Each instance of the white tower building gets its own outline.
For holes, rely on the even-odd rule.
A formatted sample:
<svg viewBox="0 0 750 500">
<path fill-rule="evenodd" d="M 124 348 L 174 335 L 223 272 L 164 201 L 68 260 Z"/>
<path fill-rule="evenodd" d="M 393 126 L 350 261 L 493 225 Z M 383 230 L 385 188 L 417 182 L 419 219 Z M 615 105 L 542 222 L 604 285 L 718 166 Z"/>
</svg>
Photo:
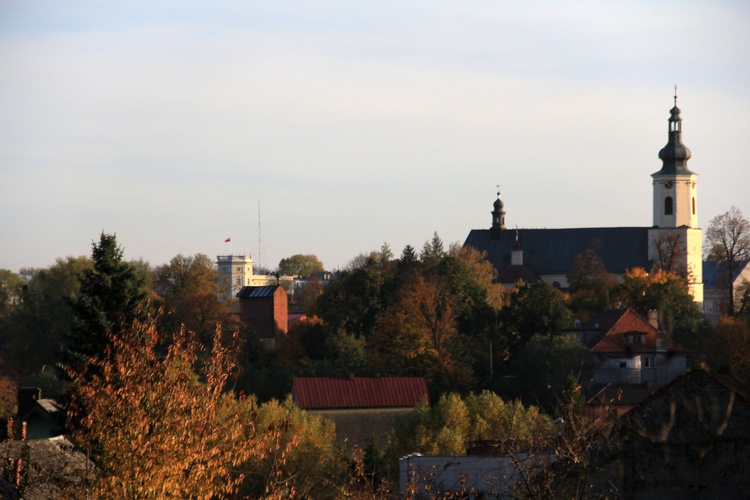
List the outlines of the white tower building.
<svg viewBox="0 0 750 500">
<path fill-rule="evenodd" d="M 690 291 L 695 301 L 701 305 L 703 301 L 702 258 L 702 230 L 698 227 L 697 206 L 697 174 L 688 169 L 687 162 L 691 157 L 691 152 L 682 142 L 682 136 L 680 110 L 677 106 L 677 95 L 674 96 L 674 106 L 670 112 L 668 138 L 668 144 L 658 153 L 663 164 L 661 170 L 653 174 L 653 227 L 649 231 L 649 258 L 657 264 L 668 263 L 671 268 L 687 278 Z"/>
<path fill-rule="evenodd" d="M 220 300 L 226 300 L 235 298 L 240 289 L 244 286 L 252 286 L 253 272 L 253 258 L 249 255 L 218 255 L 217 260 L 220 296 Z"/>
</svg>

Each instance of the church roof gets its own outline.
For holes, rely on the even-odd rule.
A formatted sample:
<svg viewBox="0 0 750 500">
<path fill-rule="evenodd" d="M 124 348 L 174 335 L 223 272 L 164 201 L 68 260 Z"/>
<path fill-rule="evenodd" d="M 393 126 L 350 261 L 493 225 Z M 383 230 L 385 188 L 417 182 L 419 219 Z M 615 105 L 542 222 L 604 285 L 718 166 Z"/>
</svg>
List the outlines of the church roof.
<svg viewBox="0 0 750 500">
<path fill-rule="evenodd" d="M 595 244 L 597 248 L 597 254 L 609 272 L 622 275 L 628 269 L 636 267 L 649 268 L 648 249 L 648 227 L 605 227 L 600 228 L 536 229 L 519 229 L 496 231 L 488 229 L 477 229 L 471 230 L 464 244 L 487 253 L 487 257 L 500 274 L 511 266 L 511 254 L 516 235 L 524 250 L 524 263 L 538 275 L 560 274 L 567 275 L 571 273 L 574 256 Z"/>
</svg>

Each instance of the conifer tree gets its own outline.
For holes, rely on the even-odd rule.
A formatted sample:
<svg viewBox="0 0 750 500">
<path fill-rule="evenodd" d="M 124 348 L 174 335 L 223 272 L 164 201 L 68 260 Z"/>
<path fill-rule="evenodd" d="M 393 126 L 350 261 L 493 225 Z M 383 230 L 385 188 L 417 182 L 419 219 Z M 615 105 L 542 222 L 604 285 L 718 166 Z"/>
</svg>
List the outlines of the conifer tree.
<svg viewBox="0 0 750 500">
<path fill-rule="evenodd" d="M 84 362 L 90 358 L 99 358 L 111 340 L 112 335 L 131 325 L 134 319 L 145 319 L 145 304 L 148 294 L 143 279 L 133 265 L 122 260 L 123 250 L 117 245 L 116 236 L 102 233 L 99 242 L 92 244 L 93 268 L 84 270 L 80 277 L 80 294 L 71 304 L 73 311 L 73 323 L 69 344 L 68 361 L 74 363 Z"/>
</svg>

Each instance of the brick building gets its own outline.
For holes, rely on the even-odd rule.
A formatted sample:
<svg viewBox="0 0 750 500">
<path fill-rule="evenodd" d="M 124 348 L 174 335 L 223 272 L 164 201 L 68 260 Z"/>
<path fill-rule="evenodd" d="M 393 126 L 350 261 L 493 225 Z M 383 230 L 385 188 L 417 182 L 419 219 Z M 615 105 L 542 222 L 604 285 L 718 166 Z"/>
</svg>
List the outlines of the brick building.
<svg viewBox="0 0 750 500">
<path fill-rule="evenodd" d="M 288 331 L 288 295 L 285 289 L 279 285 L 272 286 L 244 286 L 237 295 L 240 307 L 239 317 L 243 326 L 258 336 L 262 343 L 270 349 L 277 349 Z"/>
</svg>

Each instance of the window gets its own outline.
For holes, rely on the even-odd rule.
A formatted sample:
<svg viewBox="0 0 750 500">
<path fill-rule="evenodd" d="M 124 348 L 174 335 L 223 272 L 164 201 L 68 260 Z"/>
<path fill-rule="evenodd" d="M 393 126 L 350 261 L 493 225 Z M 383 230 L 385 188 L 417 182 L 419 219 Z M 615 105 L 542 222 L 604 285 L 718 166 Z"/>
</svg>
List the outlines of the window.
<svg viewBox="0 0 750 500">
<path fill-rule="evenodd" d="M 665 198 L 664 205 L 664 214 L 667 215 L 673 215 L 673 201 L 672 197 L 667 197 Z"/>
<path fill-rule="evenodd" d="M 655 366 L 654 360 L 654 356 L 643 356 L 642 359 L 642 368 L 654 368 Z"/>
<path fill-rule="evenodd" d="M 693 197 L 692 200 L 692 214 L 695 215 L 696 213 L 696 206 L 695 197 Z"/>
<path fill-rule="evenodd" d="M 643 342 L 643 334 L 630 334 L 628 337 L 629 343 L 634 344 L 642 344 Z"/>
</svg>

